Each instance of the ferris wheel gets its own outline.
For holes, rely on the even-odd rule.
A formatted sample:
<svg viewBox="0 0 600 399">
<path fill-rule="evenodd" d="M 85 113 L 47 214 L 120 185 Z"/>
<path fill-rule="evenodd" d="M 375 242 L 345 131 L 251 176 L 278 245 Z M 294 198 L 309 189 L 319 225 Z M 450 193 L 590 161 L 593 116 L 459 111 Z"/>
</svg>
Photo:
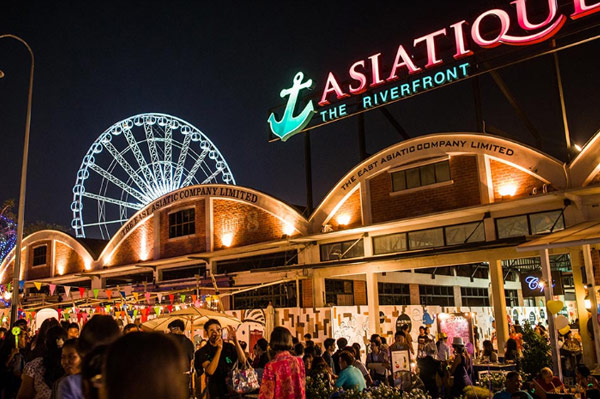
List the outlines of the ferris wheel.
<svg viewBox="0 0 600 399">
<path fill-rule="evenodd" d="M 71 206 L 73 217 L 71 224 L 78 237 L 110 238 L 130 216 L 151 202 L 167 193 L 189 185 L 214 183 L 235 184 L 234 177 L 225 160 L 215 145 L 200 130 L 183 120 L 166 114 L 144 113 L 127 118 L 112 125 L 96 139 L 84 157 L 76 178 Z"/>
</svg>

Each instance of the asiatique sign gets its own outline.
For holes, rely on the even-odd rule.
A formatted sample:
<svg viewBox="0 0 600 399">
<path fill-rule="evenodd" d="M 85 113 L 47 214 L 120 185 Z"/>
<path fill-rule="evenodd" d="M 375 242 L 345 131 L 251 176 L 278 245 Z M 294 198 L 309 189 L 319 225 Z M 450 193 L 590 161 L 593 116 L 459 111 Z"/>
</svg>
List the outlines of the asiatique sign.
<svg viewBox="0 0 600 399">
<path fill-rule="evenodd" d="M 469 77 L 472 66 L 467 59 L 479 50 L 493 48 L 501 45 L 520 46 L 530 46 L 548 40 L 557 34 L 569 19 L 576 20 L 600 11 L 600 2 L 588 0 L 570 0 L 570 15 L 559 12 L 558 0 L 548 0 L 547 13 L 542 21 L 532 23 L 529 12 L 533 0 L 515 0 L 509 4 L 514 7 L 509 11 L 497 7 L 483 12 L 472 21 L 462 20 L 412 40 L 412 47 L 402 44 L 398 45 L 392 65 L 386 68 L 384 59 L 391 58 L 391 54 L 377 53 L 352 63 L 347 70 L 347 76 L 340 77 L 329 71 L 325 80 L 316 82 L 299 72 L 294 76 L 291 87 L 280 91 L 280 97 L 288 100 L 279 116 L 273 111 L 268 118 L 272 140 L 286 141 L 297 133 L 359 113 L 363 112 Z M 451 44 L 452 51 L 444 56 L 439 48 Z M 313 101 L 314 91 L 320 94 Z"/>
</svg>

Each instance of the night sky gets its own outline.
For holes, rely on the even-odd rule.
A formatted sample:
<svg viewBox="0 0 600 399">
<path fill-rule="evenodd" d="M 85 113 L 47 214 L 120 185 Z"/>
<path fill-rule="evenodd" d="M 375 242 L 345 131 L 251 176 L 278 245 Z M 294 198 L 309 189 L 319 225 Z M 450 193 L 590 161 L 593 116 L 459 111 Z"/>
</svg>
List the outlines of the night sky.
<svg viewBox="0 0 600 399">
<path fill-rule="evenodd" d="M 399 43 L 412 48 L 412 40 L 463 19 L 472 20 L 482 12 L 497 6 L 512 11 L 509 1 L 389 1 L 381 2 L 323 1 L 134 1 L 20 1 L 4 1 L 0 14 L 0 33 L 14 33 L 29 42 L 36 57 L 26 213 L 26 221 L 40 220 L 70 226 L 72 189 L 81 161 L 93 141 L 113 123 L 142 112 L 168 113 L 187 121 L 205 133 L 223 153 L 239 185 L 254 188 L 293 204 L 305 205 L 304 148 L 301 134 L 283 142 L 268 143 L 268 108 L 280 104 L 279 91 L 290 86 L 292 77 L 298 71 L 323 82 L 330 70 L 341 74 L 355 61 L 381 51 L 386 58 L 393 57 Z M 29 56 L 20 44 L 6 39 L 0 41 L 0 68 L 7 75 L 0 82 L 0 200 L 18 197 L 29 66 Z M 544 151 L 565 160 L 563 129 L 551 55 L 506 68 L 499 72 L 543 137 Z M 448 131 L 474 131 L 476 124 L 470 80 L 387 106 L 391 113 L 411 136 Z M 573 142 L 583 145 L 600 127 L 598 104 L 600 57 L 600 39 L 560 53 L 568 116 Z M 342 176 L 359 161 L 355 117 L 312 131 L 315 206 Z M 484 121 L 532 146 L 534 140 L 488 75 L 481 79 Z M 402 139 L 377 110 L 366 114 L 367 151 L 372 154 Z"/>
</svg>

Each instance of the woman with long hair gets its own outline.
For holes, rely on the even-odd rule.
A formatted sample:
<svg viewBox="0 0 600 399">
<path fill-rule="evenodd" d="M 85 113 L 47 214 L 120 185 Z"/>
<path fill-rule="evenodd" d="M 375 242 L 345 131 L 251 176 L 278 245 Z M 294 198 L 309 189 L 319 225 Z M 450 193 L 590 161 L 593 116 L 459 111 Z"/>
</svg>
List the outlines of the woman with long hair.
<svg viewBox="0 0 600 399">
<path fill-rule="evenodd" d="M 457 398 L 463 395 L 463 390 L 466 386 L 471 385 L 471 381 L 468 370 L 471 369 L 470 358 L 465 348 L 465 346 L 461 337 L 454 337 L 453 340 L 452 346 L 454 350 L 455 356 L 450 369 L 450 375 L 452 375 L 454 380 L 451 393 L 452 397 Z"/>
<path fill-rule="evenodd" d="M 314 357 L 311 366 L 310 370 L 308 374 L 315 382 L 318 380 L 322 381 L 329 386 L 333 386 L 334 379 L 333 372 L 323 357 Z"/>
<path fill-rule="evenodd" d="M 27 357 L 27 361 L 30 361 L 40 357 L 44 356 L 46 348 L 45 343 L 46 335 L 50 328 L 60 326 L 60 324 L 57 319 L 53 318 L 45 319 L 40 327 L 38 332 L 31 342 L 31 350 Z"/>
<path fill-rule="evenodd" d="M 494 350 L 492 343 L 490 340 L 484 340 L 482 344 L 483 346 L 483 350 L 481 354 L 481 361 L 484 363 L 495 363 L 498 361 L 498 357 L 495 351 Z"/>
<path fill-rule="evenodd" d="M 188 371 L 187 360 L 178 342 L 166 335 L 159 333 L 136 332 L 124 335 L 109 346 L 104 363 L 102 375 L 103 381 L 100 390 L 100 399 L 130 399 L 134 398 L 155 399 L 185 399 L 189 398 L 186 371 Z M 134 365 L 144 365 L 138 368 Z"/>
<path fill-rule="evenodd" d="M 45 341 L 45 352 L 43 356 L 37 358 L 26 364 L 23 372 L 21 385 L 16 399 L 50 399 L 52 394 L 52 388 L 57 380 L 65 374 L 61 364 L 61 354 L 63 345 L 67 338 L 67 333 L 63 328 L 58 325 L 47 330 Z"/>
<path fill-rule="evenodd" d="M 273 359 L 265 366 L 259 393 L 259 399 L 305 399 L 305 368 L 302 359 L 292 356 L 290 352 L 293 348 L 292 337 L 288 329 L 284 327 L 275 327 L 270 338 L 270 346 L 274 353 Z"/>
</svg>

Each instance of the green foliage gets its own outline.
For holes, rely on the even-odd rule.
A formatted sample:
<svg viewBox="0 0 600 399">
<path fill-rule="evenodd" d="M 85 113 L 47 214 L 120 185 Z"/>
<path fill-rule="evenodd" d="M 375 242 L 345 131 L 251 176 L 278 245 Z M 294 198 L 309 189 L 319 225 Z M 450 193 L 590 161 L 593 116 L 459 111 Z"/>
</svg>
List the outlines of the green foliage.
<svg viewBox="0 0 600 399">
<path fill-rule="evenodd" d="M 419 389 L 413 389 L 410 391 L 404 391 L 385 385 L 380 385 L 376 387 L 368 388 L 361 392 L 353 390 L 343 390 L 331 386 L 328 381 L 318 378 L 306 377 L 306 399 L 328 399 L 332 398 L 337 399 L 431 399 L 431 397 L 423 391 Z"/>
<path fill-rule="evenodd" d="M 552 367 L 552 361 L 551 348 L 546 339 L 535 332 L 528 323 L 526 324 L 524 329 L 523 338 L 523 358 L 521 362 L 521 366 L 522 370 L 529 379 L 536 376 L 543 367 Z"/>
</svg>

